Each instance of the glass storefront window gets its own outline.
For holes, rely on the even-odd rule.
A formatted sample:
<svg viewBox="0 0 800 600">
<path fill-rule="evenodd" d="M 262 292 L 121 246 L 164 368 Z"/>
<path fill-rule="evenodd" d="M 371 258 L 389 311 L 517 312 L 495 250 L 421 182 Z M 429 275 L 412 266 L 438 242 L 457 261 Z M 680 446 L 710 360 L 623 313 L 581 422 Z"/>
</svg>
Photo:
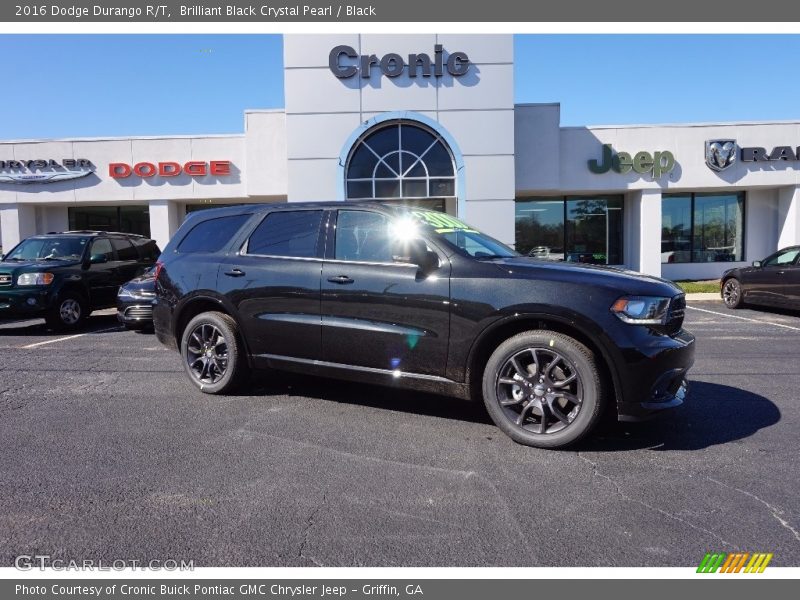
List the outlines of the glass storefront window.
<svg viewBox="0 0 800 600">
<path fill-rule="evenodd" d="M 546 259 L 559 260 L 565 260 L 564 241 L 564 199 L 532 199 L 516 201 L 515 218 L 515 228 L 516 250 L 522 254 Z"/>
<path fill-rule="evenodd" d="M 567 199 L 567 231 L 567 261 L 597 264 L 622 264 L 622 197 L 587 197 L 584 198 Z"/>
<path fill-rule="evenodd" d="M 187 204 L 185 206 L 185 211 L 186 215 L 187 215 L 193 212 L 202 210 L 227 207 L 240 205 L 240 203 L 235 203 L 231 204 L 227 203 L 215 203 L 203 202 L 205 203 Z"/>
<path fill-rule="evenodd" d="M 692 219 L 691 196 L 663 196 L 662 201 L 662 226 L 661 253 L 662 263 L 682 263 L 691 262 L 691 225 Z"/>
<path fill-rule="evenodd" d="M 662 200 L 662 263 L 684 263 L 725 262 L 742 261 L 744 256 L 743 240 L 744 194 L 684 194 L 664 196 Z"/>
<path fill-rule="evenodd" d="M 516 249 L 522 254 L 548 260 L 562 260 L 595 264 L 623 264 L 622 232 L 623 228 L 623 199 L 619 196 L 588 196 L 584 197 L 534 198 L 517 200 L 515 213 Z"/>
<path fill-rule="evenodd" d="M 150 237 L 150 226 L 148 205 L 127 205 L 125 206 L 85 206 L 68 208 L 68 214 L 69 230 L 76 230 L 114 231 L 128 233 L 139 234 L 146 237 Z"/>
</svg>

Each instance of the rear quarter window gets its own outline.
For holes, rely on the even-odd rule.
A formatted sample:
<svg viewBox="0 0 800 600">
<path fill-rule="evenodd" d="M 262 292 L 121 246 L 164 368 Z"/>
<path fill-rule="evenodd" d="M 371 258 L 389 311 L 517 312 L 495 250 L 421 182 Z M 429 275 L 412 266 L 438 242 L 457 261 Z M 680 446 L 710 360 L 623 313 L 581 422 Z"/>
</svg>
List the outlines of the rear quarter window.
<svg viewBox="0 0 800 600">
<path fill-rule="evenodd" d="M 117 253 L 117 260 L 122 261 L 137 261 L 139 258 L 137 253 L 132 243 L 126 239 L 112 238 L 112 244 Z"/>
<path fill-rule="evenodd" d="M 136 246 L 142 261 L 156 261 L 161 253 L 155 241 L 148 239 L 134 239 L 134 245 Z"/>
<path fill-rule="evenodd" d="M 189 231 L 176 248 L 177 253 L 217 252 L 225 246 L 251 216 L 250 214 L 239 214 L 210 219 L 200 222 Z"/>
</svg>

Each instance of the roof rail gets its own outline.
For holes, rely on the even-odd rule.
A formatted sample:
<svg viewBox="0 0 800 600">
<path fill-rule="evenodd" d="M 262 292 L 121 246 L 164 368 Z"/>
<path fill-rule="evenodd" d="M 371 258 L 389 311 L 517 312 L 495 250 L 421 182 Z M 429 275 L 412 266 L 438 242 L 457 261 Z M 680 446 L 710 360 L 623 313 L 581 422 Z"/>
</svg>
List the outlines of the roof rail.
<svg viewBox="0 0 800 600">
<path fill-rule="evenodd" d="M 91 230 L 68 230 L 60 233 L 73 234 L 103 234 L 120 235 L 130 237 L 135 237 L 143 238 L 147 237 L 141 234 L 111 231 Z"/>
</svg>

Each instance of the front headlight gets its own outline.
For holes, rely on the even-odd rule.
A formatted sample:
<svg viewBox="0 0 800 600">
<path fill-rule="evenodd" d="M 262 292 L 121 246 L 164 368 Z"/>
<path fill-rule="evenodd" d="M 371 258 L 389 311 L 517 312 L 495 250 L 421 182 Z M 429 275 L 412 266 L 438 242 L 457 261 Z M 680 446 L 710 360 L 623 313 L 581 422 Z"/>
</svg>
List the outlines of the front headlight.
<svg viewBox="0 0 800 600">
<path fill-rule="evenodd" d="M 615 301 L 611 308 L 612 312 L 623 321 L 630 324 L 653 325 L 661 325 L 665 324 L 670 302 L 670 298 L 660 297 L 636 296 L 624 296 Z"/>
<path fill-rule="evenodd" d="M 54 274 L 49 272 L 34 272 L 30 273 L 22 273 L 17 279 L 17 285 L 22 286 L 43 286 L 51 284 L 54 279 Z"/>
</svg>

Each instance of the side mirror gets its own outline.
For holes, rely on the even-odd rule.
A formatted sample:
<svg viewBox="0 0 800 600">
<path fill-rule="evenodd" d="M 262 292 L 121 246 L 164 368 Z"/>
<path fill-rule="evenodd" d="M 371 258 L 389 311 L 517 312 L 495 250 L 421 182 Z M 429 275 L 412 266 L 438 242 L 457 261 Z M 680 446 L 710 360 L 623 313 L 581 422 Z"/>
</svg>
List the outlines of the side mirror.
<svg viewBox="0 0 800 600">
<path fill-rule="evenodd" d="M 758 268 L 760 268 L 762 265 L 761 261 L 755 260 L 757 261 L 753 261 L 752 266 Z"/>
<path fill-rule="evenodd" d="M 439 267 L 439 259 L 436 253 L 429 250 L 423 239 L 417 238 L 396 243 L 392 249 L 392 257 L 395 262 L 404 262 L 418 265 L 424 272 L 431 271 Z"/>
<path fill-rule="evenodd" d="M 90 264 L 99 264 L 108 262 L 107 256 L 105 254 L 99 253 L 101 254 L 92 254 L 90 257 Z"/>
</svg>

